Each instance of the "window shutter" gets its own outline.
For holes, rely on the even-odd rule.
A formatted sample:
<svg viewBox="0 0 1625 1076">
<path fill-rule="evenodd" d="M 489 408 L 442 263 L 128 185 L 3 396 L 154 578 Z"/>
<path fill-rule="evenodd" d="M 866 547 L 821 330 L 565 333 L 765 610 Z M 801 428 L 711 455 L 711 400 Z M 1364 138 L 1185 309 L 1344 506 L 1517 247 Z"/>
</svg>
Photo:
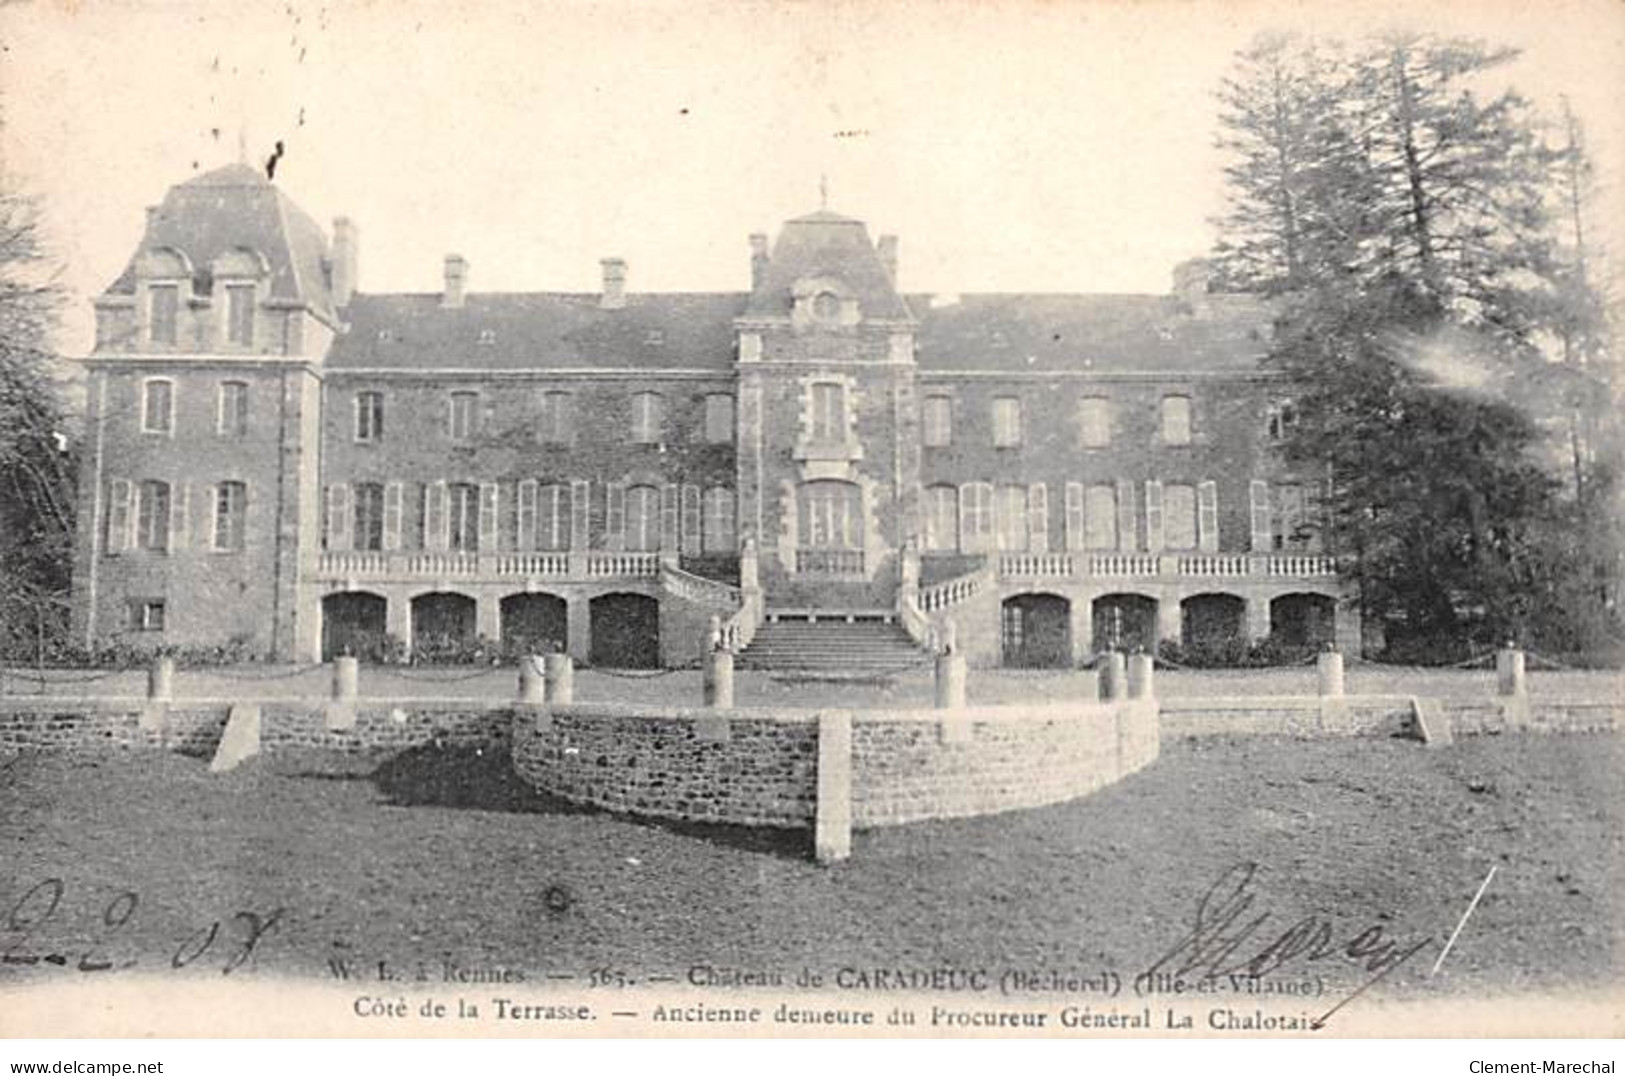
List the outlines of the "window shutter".
<svg viewBox="0 0 1625 1076">
<path fill-rule="evenodd" d="M 402 544 L 404 496 L 403 484 L 399 482 L 388 482 L 384 488 L 384 507 L 382 545 L 385 551 L 398 551 Z"/>
<path fill-rule="evenodd" d="M 1251 549 L 1255 552 L 1269 552 L 1272 545 L 1271 520 L 1268 483 L 1261 480 L 1252 480 L 1249 485 L 1251 536 Z"/>
<path fill-rule="evenodd" d="M 1049 548 L 1047 485 L 1043 483 L 1034 483 L 1028 489 L 1028 513 L 1029 549 L 1034 552 L 1047 552 Z"/>
<path fill-rule="evenodd" d="M 105 550 L 108 554 L 128 551 L 134 545 L 132 502 L 132 485 L 128 480 L 114 479 L 109 483 Z"/>
<path fill-rule="evenodd" d="M 443 551 L 449 547 L 449 488 L 444 480 L 424 484 L 423 535 L 423 548 L 432 551 Z"/>
<path fill-rule="evenodd" d="M 625 483 L 611 483 L 606 486 L 606 521 L 605 532 L 606 542 L 612 548 L 620 549 L 624 543 L 625 521 Z"/>
<path fill-rule="evenodd" d="M 664 484 L 660 490 L 660 549 L 668 551 L 677 551 L 679 547 L 679 501 L 680 487 L 674 484 Z"/>
<path fill-rule="evenodd" d="M 523 552 L 536 549 L 536 527 L 538 492 L 538 483 L 534 480 L 523 480 L 517 484 L 516 547 Z"/>
<path fill-rule="evenodd" d="M 1161 551 L 1165 545 L 1164 522 L 1163 487 L 1161 481 L 1153 479 L 1145 482 L 1145 500 L 1146 546 L 1148 552 L 1156 553 Z"/>
<path fill-rule="evenodd" d="M 481 483 L 479 490 L 478 531 L 478 548 L 483 551 L 496 551 L 499 546 L 499 496 L 500 488 L 497 483 Z"/>
<path fill-rule="evenodd" d="M 220 549 L 220 505 L 224 484 L 208 487 L 205 508 L 207 515 L 207 549 Z"/>
<path fill-rule="evenodd" d="M 1121 479 L 1116 482 L 1119 550 L 1132 551 L 1137 548 L 1137 534 L 1134 489 L 1133 483 L 1125 479 Z"/>
<path fill-rule="evenodd" d="M 1200 550 L 1207 552 L 1216 552 L 1219 548 L 1219 536 L 1216 482 L 1204 481 L 1198 484 L 1198 545 Z"/>
<path fill-rule="evenodd" d="M 686 483 L 682 488 L 681 515 L 682 551 L 692 556 L 702 551 L 702 538 L 701 513 L 702 507 L 701 492 L 698 486 Z"/>
<path fill-rule="evenodd" d="M 590 484 L 587 480 L 577 480 L 571 482 L 570 521 L 570 549 L 586 550 L 589 545 L 589 506 Z"/>
<path fill-rule="evenodd" d="M 188 547 L 189 532 L 190 483 L 178 483 L 172 494 L 170 505 L 169 536 L 167 546 L 171 551 Z"/>
<path fill-rule="evenodd" d="M 1076 482 L 1067 482 L 1065 486 L 1064 508 L 1065 518 L 1065 545 L 1068 550 L 1080 550 L 1085 548 L 1085 500 L 1083 484 Z"/>
<path fill-rule="evenodd" d="M 348 485 L 341 483 L 335 483 L 327 487 L 326 548 L 330 551 L 339 551 L 351 549 L 351 529 L 349 522 Z"/>
</svg>

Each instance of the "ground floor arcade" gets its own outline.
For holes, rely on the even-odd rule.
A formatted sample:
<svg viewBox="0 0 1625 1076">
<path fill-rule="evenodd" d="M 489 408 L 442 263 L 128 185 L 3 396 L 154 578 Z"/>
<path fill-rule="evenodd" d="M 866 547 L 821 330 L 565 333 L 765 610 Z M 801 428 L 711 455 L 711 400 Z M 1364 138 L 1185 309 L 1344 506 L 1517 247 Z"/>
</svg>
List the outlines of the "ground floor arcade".
<svg viewBox="0 0 1625 1076">
<path fill-rule="evenodd" d="M 316 598 L 320 622 L 319 640 L 314 640 L 312 659 L 328 660 L 344 653 L 375 661 L 411 658 L 426 662 L 465 660 L 471 654 L 567 653 L 582 664 L 619 668 L 652 668 L 662 664 L 661 604 L 657 588 L 634 584 L 586 586 L 569 585 L 546 591 L 484 585 L 433 587 L 379 586 L 332 590 Z"/>
</svg>

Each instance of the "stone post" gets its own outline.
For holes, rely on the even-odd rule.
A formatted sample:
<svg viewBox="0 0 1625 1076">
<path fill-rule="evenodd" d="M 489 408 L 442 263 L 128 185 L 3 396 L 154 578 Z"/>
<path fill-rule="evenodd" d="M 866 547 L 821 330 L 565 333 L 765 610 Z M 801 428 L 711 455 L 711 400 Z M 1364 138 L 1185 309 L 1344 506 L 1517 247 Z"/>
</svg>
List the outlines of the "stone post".
<svg viewBox="0 0 1625 1076">
<path fill-rule="evenodd" d="M 1127 680 L 1124 654 L 1118 651 L 1110 651 L 1100 659 L 1100 672 L 1099 685 L 1102 699 L 1109 701 L 1121 700 L 1127 693 Z"/>
<path fill-rule="evenodd" d="M 849 858 L 851 851 L 852 814 L 851 794 L 852 774 L 852 720 L 850 712 L 821 712 L 817 717 L 818 752 L 817 757 L 817 793 L 815 813 L 815 857 L 819 863 L 831 863 Z"/>
<path fill-rule="evenodd" d="M 937 709 L 961 709 L 965 707 L 967 695 L 967 666 L 963 655 L 946 651 L 937 657 L 935 667 L 935 704 Z"/>
<path fill-rule="evenodd" d="M 717 647 L 706 652 L 703 664 L 703 690 L 704 706 L 711 708 L 732 708 L 734 704 L 734 655 L 724 648 Z"/>
<path fill-rule="evenodd" d="M 147 696 L 149 700 L 157 702 L 167 702 L 173 698 L 173 683 L 175 668 L 174 658 L 166 654 L 156 657 L 148 672 L 148 687 Z"/>
<path fill-rule="evenodd" d="M 347 655 L 334 658 L 331 690 L 332 698 L 337 701 L 346 701 L 353 702 L 358 696 L 359 661 L 356 657 Z"/>
<path fill-rule="evenodd" d="M 1514 697 L 1527 695 L 1527 688 L 1525 674 L 1525 653 L 1510 642 L 1496 653 L 1496 665 L 1498 692 L 1501 696 Z"/>
<path fill-rule="evenodd" d="M 1128 698 L 1147 699 L 1154 697 L 1154 660 L 1151 655 L 1138 651 L 1127 659 L 1126 677 Z"/>
<path fill-rule="evenodd" d="M 1327 649 L 1317 657 L 1318 689 L 1320 695 L 1326 697 L 1342 697 L 1345 693 L 1344 663 L 1342 654 L 1334 649 Z"/>
<path fill-rule="evenodd" d="M 569 654 L 546 654 L 545 661 L 545 676 L 549 701 L 555 705 L 569 705 L 573 700 L 573 660 Z"/>
<path fill-rule="evenodd" d="M 542 705 L 547 701 L 546 680 L 542 657 L 535 655 L 524 655 L 519 659 L 518 702 L 524 705 Z"/>
</svg>

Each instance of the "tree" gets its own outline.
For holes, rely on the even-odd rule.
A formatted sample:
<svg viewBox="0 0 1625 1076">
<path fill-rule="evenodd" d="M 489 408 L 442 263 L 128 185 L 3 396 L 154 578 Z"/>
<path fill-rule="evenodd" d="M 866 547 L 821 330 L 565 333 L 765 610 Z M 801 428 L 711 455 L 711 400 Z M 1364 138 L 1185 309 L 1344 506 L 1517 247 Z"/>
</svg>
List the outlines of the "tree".
<svg viewBox="0 0 1625 1076">
<path fill-rule="evenodd" d="M 1581 175 L 1583 152 L 1573 138 L 1564 152 L 1547 147 L 1530 104 L 1512 90 L 1484 98 L 1479 88 L 1516 53 L 1475 42 L 1396 34 L 1342 48 L 1295 40 L 1265 41 L 1237 57 L 1236 74 L 1221 91 L 1223 127 L 1238 161 L 1226 172 L 1232 211 L 1220 221 L 1219 276 L 1234 286 L 1280 296 L 1281 316 L 1269 362 L 1297 385 L 1299 417 L 1287 454 L 1311 473 L 1326 474 L 1328 533 L 1359 588 L 1363 605 L 1438 658 L 1473 641 L 1486 643 L 1554 621 L 1553 578 L 1586 570 L 1554 550 L 1549 529 L 1574 511 L 1542 458 L 1552 417 L 1534 405 L 1530 385 L 1549 383 L 1548 342 L 1581 337 L 1593 295 L 1561 253 L 1561 177 Z"/>
<path fill-rule="evenodd" d="M 73 478 L 75 473 L 63 403 L 53 373 L 58 357 L 50 350 L 62 299 L 42 235 L 37 201 L 0 188 L 0 652 L 41 658 L 65 638 L 74 526 Z"/>
</svg>

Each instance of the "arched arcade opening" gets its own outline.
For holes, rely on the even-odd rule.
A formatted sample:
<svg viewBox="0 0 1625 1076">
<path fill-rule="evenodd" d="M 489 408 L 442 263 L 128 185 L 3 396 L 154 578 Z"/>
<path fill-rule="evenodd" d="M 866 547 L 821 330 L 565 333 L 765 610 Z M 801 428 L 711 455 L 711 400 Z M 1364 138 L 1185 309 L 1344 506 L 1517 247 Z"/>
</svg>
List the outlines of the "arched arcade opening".
<svg viewBox="0 0 1625 1076">
<path fill-rule="evenodd" d="M 412 600 L 412 649 L 416 660 L 427 662 L 462 658 L 477 642 L 476 623 L 476 603 L 470 596 L 449 592 L 433 592 L 420 595 Z"/>
<path fill-rule="evenodd" d="M 525 593 L 504 597 L 500 604 L 500 629 L 504 650 L 511 654 L 533 654 L 564 653 L 567 648 L 567 602 L 553 594 Z"/>
<path fill-rule="evenodd" d="M 1004 600 L 1001 609 L 1001 643 L 1002 663 L 1008 668 L 1066 668 L 1072 665 L 1070 621 L 1070 601 L 1058 595 L 1041 593 L 1019 594 Z"/>
<path fill-rule="evenodd" d="M 593 598 L 589 605 L 591 643 L 590 663 L 597 667 L 640 669 L 658 668 L 660 663 L 659 604 L 653 597 L 631 593 L 612 593 Z"/>
<path fill-rule="evenodd" d="M 339 656 L 353 656 L 365 661 L 380 661 L 385 657 L 387 649 L 387 600 L 375 593 L 356 591 L 330 594 L 322 598 L 322 660 L 330 661 Z"/>
<path fill-rule="evenodd" d="M 1097 651 L 1118 650 L 1131 652 L 1137 650 L 1153 653 L 1157 642 L 1157 600 L 1142 595 L 1116 592 L 1096 598 L 1093 603 L 1092 614 L 1094 647 Z"/>
</svg>

